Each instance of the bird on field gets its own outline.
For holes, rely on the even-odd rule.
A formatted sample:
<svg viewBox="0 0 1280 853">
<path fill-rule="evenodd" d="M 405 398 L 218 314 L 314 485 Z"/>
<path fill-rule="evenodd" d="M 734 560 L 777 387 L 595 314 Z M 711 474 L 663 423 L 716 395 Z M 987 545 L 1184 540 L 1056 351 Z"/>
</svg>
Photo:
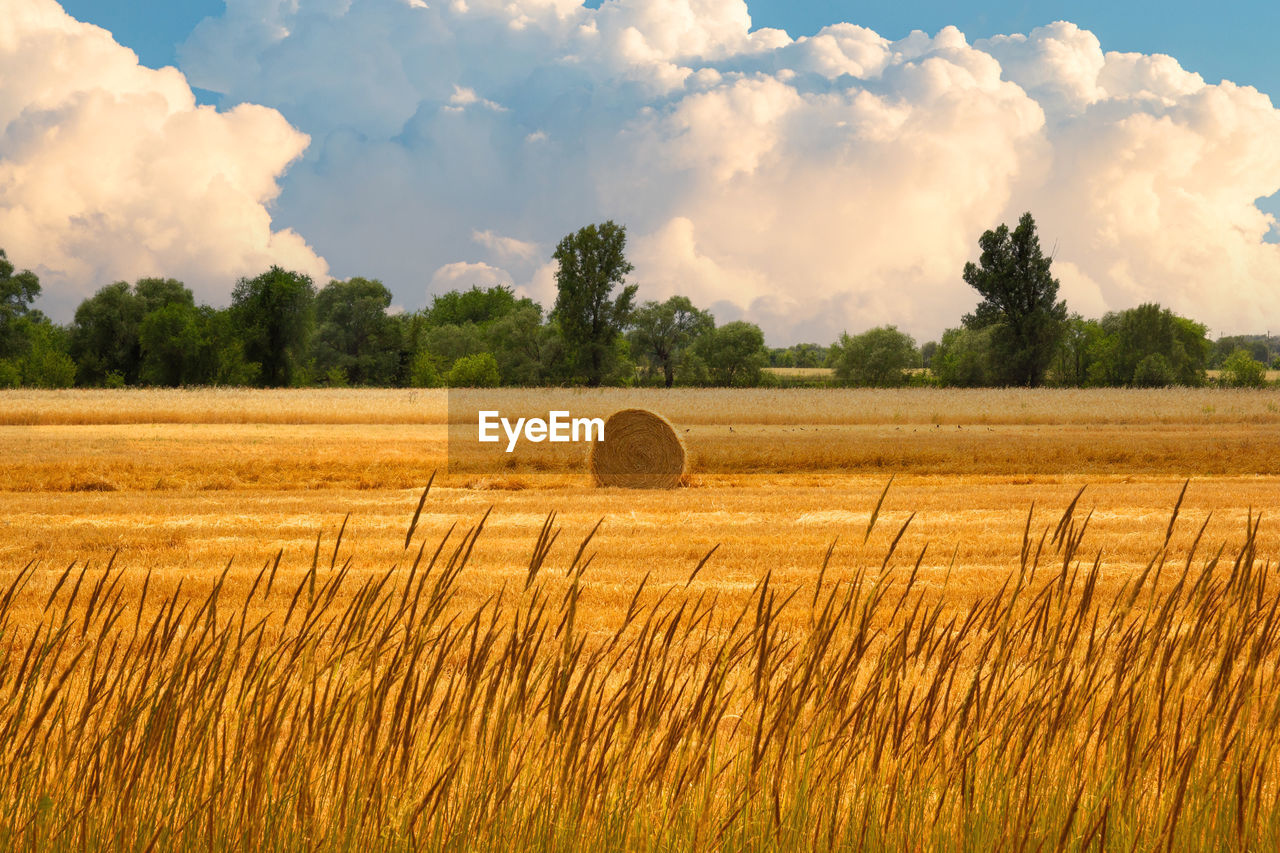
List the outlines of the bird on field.
<svg viewBox="0 0 1280 853">
<path fill-rule="evenodd" d="M 734 430 L 732 426 L 729 427 L 729 432 L 734 432 Z"/>
</svg>

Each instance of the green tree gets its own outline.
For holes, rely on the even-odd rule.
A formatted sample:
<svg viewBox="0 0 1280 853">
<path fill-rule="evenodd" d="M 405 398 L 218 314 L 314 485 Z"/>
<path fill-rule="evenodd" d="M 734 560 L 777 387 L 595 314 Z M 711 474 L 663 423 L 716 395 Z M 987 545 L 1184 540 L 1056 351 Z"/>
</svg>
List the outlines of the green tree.
<svg viewBox="0 0 1280 853">
<path fill-rule="evenodd" d="M 691 343 L 700 336 L 715 328 L 714 319 L 708 312 L 696 308 L 687 297 L 674 296 L 664 302 L 649 301 L 634 311 L 631 319 L 632 329 L 628 336 L 631 346 L 632 355 L 648 361 L 663 374 L 665 387 L 672 388 L 680 362 Z"/>
<path fill-rule="evenodd" d="M 1090 369 L 1097 355 L 1099 343 L 1104 335 L 1103 329 L 1097 321 L 1085 319 L 1078 314 L 1072 314 L 1064 324 L 1064 329 L 1053 364 L 1053 377 L 1056 385 L 1082 387 L 1090 383 Z"/>
<path fill-rule="evenodd" d="M 434 358 L 428 353 L 423 351 L 416 356 L 411 366 L 408 381 L 409 387 L 428 388 L 436 388 L 445 385 L 444 380 L 437 367 Z"/>
<path fill-rule="evenodd" d="M 203 341 L 201 315 L 194 306 L 175 301 L 147 315 L 142 321 L 139 332 L 141 355 L 139 379 L 144 385 L 175 386 L 206 383 L 209 379 L 201 368 L 201 360 Z"/>
<path fill-rule="evenodd" d="M 1203 385 L 1206 380 L 1205 369 L 1212 346 L 1206 337 L 1206 327 L 1153 303 L 1147 303 L 1134 308 L 1106 314 L 1099 323 L 1103 334 L 1092 349 L 1092 361 L 1088 368 L 1091 385 L 1124 386 L 1138 384 L 1137 367 L 1151 356 L 1160 355 L 1171 371 L 1170 384 L 1189 386 Z M 1150 363 L 1142 381 L 1153 381 Z"/>
<path fill-rule="evenodd" d="M 88 385 L 103 385 L 110 374 L 116 374 L 126 383 L 136 383 L 140 358 L 139 332 L 143 316 L 143 306 L 127 282 L 120 281 L 103 287 L 77 307 L 71 329 L 71 354 L 78 367 L 78 382 Z"/>
<path fill-rule="evenodd" d="M 908 370 L 920 365 L 920 355 L 913 338 L 891 325 L 874 328 L 855 336 L 843 333 L 831 349 L 830 361 L 840 382 L 861 386 L 896 387 L 906 383 Z"/>
<path fill-rule="evenodd" d="M 452 366 L 448 373 L 447 382 L 450 387 L 485 388 L 498 386 L 501 381 L 497 362 L 492 354 L 486 352 L 461 357 Z"/>
<path fill-rule="evenodd" d="M 707 377 L 710 383 L 716 385 L 746 387 L 760 384 L 764 367 L 768 364 L 768 351 L 765 346 L 763 334 L 758 326 L 744 321 L 729 322 L 701 336 L 694 344 L 694 351 L 698 358 L 698 365 L 705 367 Z"/>
<path fill-rule="evenodd" d="M 143 358 L 141 332 L 144 321 L 149 315 L 173 305 L 194 311 L 194 296 L 182 283 L 172 279 L 144 278 L 131 285 L 122 281 L 104 287 L 78 306 L 70 332 L 70 352 L 78 367 L 78 380 L 81 384 L 94 385 L 135 384 L 140 381 Z"/>
<path fill-rule="evenodd" d="M 390 385 L 394 380 L 399 357 L 399 339 L 395 323 L 387 313 L 392 297 L 390 291 L 379 281 L 356 277 L 346 281 L 332 281 L 318 292 L 316 299 L 317 324 L 312 343 L 312 351 L 318 373 L 325 375 L 340 369 L 351 385 Z"/>
<path fill-rule="evenodd" d="M 557 322 L 566 345 L 568 358 L 577 376 L 592 388 L 598 386 L 614 371 L 618 350 L 616 342 L 629 319 L 637 286 L 625 284 L 625 278 L 634 268 L 625 258 L 626 228 L 608 221 L 600 225 L 589 225 L 561 240 L 552 257 L 559 263 L 556 275 L 558 293 L 552 316 Z"/>
<path fill-rule="evenodd" d="M 66 351 L 68 346 L 65 330 L 40 317 L 29 316 L 20 321 L 25 327 L 22 333 L 25 339 L 25 350 L 13 360 L 0 360 L 0 365 L 6 366 L 0 372 L 8 375 L 8 381 L 0 377 L 0 385 L 22 386 L 38 388 L 66 388 L 74 384 L 76 372 L 75 364 Z"/>
<path fill-rule="evenodd" d="M 485 336 L 479 327 L 472 323 L 467 323 L 462 325 L 448 325 L 428 327 L 422 335 L 421 349 L 434 359 L 438 370 L 444 375 L 458 359 L 465 356 L 478 354 L 487 350 Z"/>
<path fill-rule="evenodd" d="M 133 287 L 134 296 L 141 304 L 143 316 L 172 304 L 178 304 L 193 308 L 195 307 L 194 294 L 180 281 L 169 278 L 144 278 L 136 281 Z"/>
<path fill-rule="evenodd" d="M 952 387 L 982 387 L 994 385 L 997 381 L 994 363 L 993 328 L 973 329 L 960 327 L 945 330 L 931 361 L 930 368 L 940 385 Z"/>
<path fill-rule="evenodd" d="M 309 276 L 275 266 L 255 278 L 242 278 L 236 283 L 232 296 L 231 316 L 237 333 L 244 343 L 245 358 L 260 366 L 259 383 L 269 387 L 283 387 L 298 384 L 306 377 L 306 358 L 314 324 L 315 289 Z"/>
<path fill-rule="evenodd" d="M 41 290 L 37 275 L 28 270 L 16 273 L 4 250 L 0 249 L 0 387 L 18 387 L 63 388 L 74 383 L 75 365 L 68 354 L 67 336 L 62 328 L 54 325 L 38 310 L 31 307 Z"/>
<path fill-rule="evenodd" d="M 470 323 L 481 326 L 507 316 L 519 308 L 536 307 L 536 303 L 526 298 L 517 298 L 509 286 L 498 285 L 484 289 L 474 286 L 466 291 L 452 291 L 433 297 L 432 303 L 425 313 L 429 325 L 463 325 Z"/>
<path fill-rule="evenodd" d="M 1022 216 L 1012 233 L 1005 224 L 984 233 L 979 241 L 981 252 L 979 264 L 967 263 L 963 271 L 964 281 L 977 290 L 983 299 L 973 314 L 964 316 L 964 326 L 973 329 L 992 328 L 998 379 L 1002 384 L 1033 387 L 1041 385 L 1059 342 L 1067 315 L 1065 302 L 1057 300 L 1059 284 L 1051 275 L 1051 259 L 1043 256 L 1032 215 L 1028 212 Z"/>
<path fill-rule="evenodd" d="M 1175 381 L 1175 371 L 1167 358 L 1161 353 L 1156 352 L 1147 355 L 1136 365 L 1131 384 L 1136 387 L 1143 388 L 1162 388 L 1172 386 Z"/>
<path fill-rule="evenodd" d="M 29 307 L 41 293 L 38 277 L 28 269 L 16 274 L 4 250 L 0 248 L 0 360 L 14 358 L 26 352 L 29 346 L 28 332 L 30 327 L 26 322 L 34 315 L 43 316 Z"/>
<path fill-rule="evenodd" d="M 1280 339 L 1267 335 L 1238 335 L 1221 337 L 1213 343 L 1207 366 L 1211 369 L 1220 369 L 1228 358 L 1238 349 L 1244 349 L 1255 360 L 1268 365 L 1273 361 L 1275 349 L 1280 348 Z"/>
<path fill-rule="evenodd" d="M 927 341 L 920 347 L 921 357 L 921 366 L 926 369 L 930 369 L 932 360 L 938 348 L 938 341 Z"/>
<path fill-rule="evenodd" d="M 1256 360 L 1250 350 L 1243 348 L 1238 348 L 1227 357 L 1223 363 L 1221 370 L 1221 380 L 1223 384 L 1232 387 L 1263 387 L 1266 383 L 1266 365 Z"/>
<path fill-rule="evenodd" d="M 543 324 L 539 306 L 532 304 L 520 306 L 513 312 L 490 324 L 485 331 L 488 348 L 493 354 L 499 366 L 503 385 L 528 386 L 552 384 L 566 377 L 564 343 L 556 324 Z"/>
</svg>

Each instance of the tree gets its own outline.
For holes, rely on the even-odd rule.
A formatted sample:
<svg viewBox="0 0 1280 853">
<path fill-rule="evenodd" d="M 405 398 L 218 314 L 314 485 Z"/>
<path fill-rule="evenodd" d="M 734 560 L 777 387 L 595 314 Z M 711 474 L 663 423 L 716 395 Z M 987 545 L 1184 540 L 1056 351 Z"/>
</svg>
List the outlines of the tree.
<svg viewBox="0 0 1280 853">
<path fill-rule="evenodd" d="M 430 325 L 462 325 L 471 323 L 481 326 L 502 318 L 523 307 L 537 307 L 533 300 L 526 298 L 517 298 L 509 286 L 497 285 L 486 289 L 475 286 L 466 291 L 452 291 L 435 296 L 425 314 Z"/>
<path fill-rule="evenodd" d="M 714 328 L 714 318 L 707 312 L 696 308 L 687 297 L 674 296 L 664 302 L 646 302 L 633 313 L 631 321 L 633 328 L 629 335 L 633 355 L 650 360 L 663 372 L 665 387 L 673 387 L 678 366 L 688 347 L 696 338 Z"/>
<path fill-rule="evenodd" d="M 26 334 L 28 327 L 24 321 L 34 315 L 43 316 L 29 307 L 39 295 L 41 290 L 37 275 L 28 270 L 15 274 L 15 268 L 9 261 L 4 250 L 0 248 L 0 359 L 8 359 L 24 354 L 29 344 Z"/>
<path fill-rule="evenodd" d="M 930 364 L 930 369 L 941 385 L 953 387 L 981 387 L 994 385 L 996 381 L 993 363 L 993 328 L 973 329 L 960 327 L 945 330 Z"/>
<path fill-rule="evenodd" d="M 1132 379 L 1132 386 L 1142 388 L 1164 388 L 1174 384 L 1175 372 L 1169 361 L 1162 353 L 1156 352 L 1146 356 L 1137 364 Z"/>
<path fill-rule="evenodd" d="M 760 383 L 763 368 L 768 362 L 768 352 L 765 347 L 763 334 L 758 326 L 744 321 L 735 321 L 715 329 L 701 336 L 694 345 L 695 352 L 706 371 L 711 384 L 727 386 L 753 386 Z"/>
<path fill-rule="evenodd" d="M 921 366 L 926 369 L 929 369 L 933 358 L 938 349 L 939 345 L 937 341 L 927 341 L 920 347 L 921 357 Z"/>
<path fill-rule="evenodd" d="M 243 340 L 246 359 L 260 366 L 259 382 L 267 387 L 282 387 L 297 384 L 306 378 L 306 357 L 314 323 L 315 288 L 309 276 L 275 266 L 255 278 L 241 278 L 233 289 L 231 315 L 238 335 Z"/>
<path fill-rule="evenodd" d="M 112 384 L 135 384 L 140 380 L 143 358 L 141 335 L 142 326 L 147 317 L 172 305 L 184 310 L 194 310 L 194 295 L 180 282 L 173 279 L 143 278 L 131 286 L 123 280 L 104 287 L 78 306 L 71 329 L 70 344 L 71 354 L 78 366 L 78 378 L 81 384 L 95 385 Z"/>
<path fill-rule="evenodd" d="M 1168 384 L 1191 386 L 1203 385 L 1206 380 L 1205 369 L 1212 345 L 1206 338 L 1206 327 L 1153 303 L 1147 303 L 1134 308 L 1106 314 L 1099 323 L 1103 334 L 1093 348 L 1089 374 L 1091 385 L 1124 386 L 1154 381 L 1159 376 L 1151 371 L 1158 363 L 1148 363 L 1141 379 L 1137 375 L 1139 366 L 1151 356 L 1160 355 L 1170 372 Z"/>
<path fill-rule="evenodd" d="M 312 348 L 317 371 L 323 375 L 340 370 L 351 385 L 389 385 L 393 381 L 399 358 L 399 341 L 394 322 L 387 313 L 392 297 L 390 291 L 379 281 L 356 277 L 346 281 L 332 281 L 320 290 L 316 298 L 317 323 Z"/>
<path fill-rule="evenodd" d="M 422 335 L 421 351 L 429 354 L 435 362 L 438 371 L 443 374 L 460 358 L 486 351 L 485 335 L 473 322 L 460 325 L 445 325 L 428 328 Z"/>
<path fill-rule="evenodd" d="M 75 365 L 67 353 L 67 342 L 64 330 L 54 325 L 39 311 L 31 307 L 41 290 L 37 275 L 28 270 L 16 273 L 4 250 L 0 248 L 0 387 L 19 387 L 61 388 L 71 386 L 75 377 Z"/>
<path fill-rule="evenodd" d="M 534 302 L 517 307 L 513 312 L 490 324 L 485 331 L 488 346 L 499 366 L 502 383 L 506 385 L 543 385 L 557 382 L 565 373 L 563 340 L 556 324 L 542 324 L 541 310 Z"/>
<path fill-rule="evenodd" d="M 557 321 L 565 342 L 569 359 L 578 376 L 590 387 L 597 387 L 610 373 L 616 358 L 616 342 L 629 318 L 637 286 L 625 284 L 625 278 L 634 268 L 625 258 L 626 228 L 609 221 L 599 225 L 589 225 L 561 240 L 552 257 L 559 263 L 556 275 L 558 295 L 551 317 Z M 613 297 L 615 288 L 620 288 L 618 295 Z"/>
<path fill-rule="evenodd" d="M 891 325 L 874 328 L 855 336 L 843 333 L 831 350 L 831 363 L 839 380 L 853 385 L 879 387 L 895 387 L 904 384 L 907 377 L 906 370 L 920 365 L 920 355 L 911 337 Z"/>
<path fill-rule="evenodd" d="M 1078 314 L 1072 314 L 1066 321 L 1054 362 L 1054 379 L 1059 386 L 1081 387 L 1090 383 L 1090 369 L 1097 355 L 1099 342 L 1102 338 L 1104 333 L 1101 326 L 1097 321 L 1085 319 Z"/>
<path fill-rule="evenodd" d="M 1059 342 L 1067 315 L 1065 302 L 1057 300 L 1059 284 L 1051 275 L 1051 259 L 1044 256 L 1041 250 L 1034 220 L 1029 212 L 1023 215 L 1012 234 L 1006 224 L 984 233 L 979 241 L 981 252 L 979 264 L 967 263 L 962 271 L 965 282 L 976 289 L 983 298 L 973 314 L 964 316 L 964 326 L 973 329 L 992 328 L 998 376 L 1003 384 L 1033 387 L 1041 384 Z"/>
<path fill-rule="evenodd" d="M 190 305 L 175 301 L 146 316 L 141 323 L 139 334 L 141 353 L 139 380 L 146 385 L 175 386 L 207 383 L 210 378 L 202 373 L 200 361 L 202 344 L 201 318 L 198 309 Z"/>
<path fill-rule="evenodd" d="M 436 366 L 435 361 L 427 352 L 423 351 L 416 356 L 411 366 L 408 379 L 409 387 L 428 388 L 434 388 L 444 386 L 444 380 Z"/>
<path fill-rule="evenodd" d="M 78 380 L 81 384 L 102 385 L 112 376 L 130 384 L 137 381 L 140 358 L 139 331 L 143 317 L 143 305 L 127 282 L 121 281 L 103 287 L 77 307 L 71 329 L 71 354 L 78 367 Z"/>
</svg>

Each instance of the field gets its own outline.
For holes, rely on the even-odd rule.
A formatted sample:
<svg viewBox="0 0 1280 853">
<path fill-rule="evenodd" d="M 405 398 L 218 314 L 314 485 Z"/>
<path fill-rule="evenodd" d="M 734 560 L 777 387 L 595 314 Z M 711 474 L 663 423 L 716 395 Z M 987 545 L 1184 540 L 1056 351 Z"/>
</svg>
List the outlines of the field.
<svg viewBox="0 0 1280 853">
<path fill-rule="evenodd" d="M 687 487 L 665 493 L 593 489 L 580 461 L 463 471 L 447 450 L 450 422 L 470 418 L 460 398 L 429 391 L 235 391 L 7 392 L 0 396 L 0 731 L 4 758 L 0 843 L 13 848 L 772 849 L 1275 847 L 1280 840 L 1280 667 L 1276 529 L 1270 518 L 1280 496 L 1280 395 L 1265 391 L 788 391 L 564 392 L 576 415 L 638 405 L 661 411 L 675 423 L 692 456 Z M 504 410 L 547 410 L 546 394 L 497 392 Z"/>
</svg>

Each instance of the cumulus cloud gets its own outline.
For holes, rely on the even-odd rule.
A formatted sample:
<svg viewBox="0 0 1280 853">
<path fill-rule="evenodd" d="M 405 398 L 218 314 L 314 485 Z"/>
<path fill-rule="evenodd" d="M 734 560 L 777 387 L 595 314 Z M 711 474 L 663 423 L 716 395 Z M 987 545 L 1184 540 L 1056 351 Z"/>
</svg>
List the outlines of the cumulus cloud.
<svg viewBox="0 0 1280 853">
<path fill-rule="evenodd" d="M 473 286 L 485 288 L 497 285 L 511 285 L 512 279 L 508 272 L 485 263 L 455 262 L 443 266 L 436 270 L 431 277 L 428 288 L 428 293 L 440 293 L 457 289 L 468 289 Z"/>
<path fill-rule="evenodd" d="M 277 177 L 306 147 L 308 139 L 273 109 L 246 104 L 224 113 L 197 105 L 184 76 L 174 68 L 154 70 L 139 66 L 135 53 L 117 44 L 107 31 L 73 20 L 52 0 L 12 0 L 0 18 L 0 243 L 16 263 L 39 272 L 46 295 L 43 306 L 56 316 L 66 317 L 81 298 L 113 280 L 159 275 L 182 278 L 206 301 L 224 302 L 236 278 L 277 263 L 320 276 L 326 264 L 292 229 L 273 230 L 268 204 L 278 195 Z"/>
<path fill-rule="evenodd" d="M 226 13 L 202 22 L 179 53 L 193 84 L 222 94 L 224 106 L 262 104 L 279 110 L 313 142 L 284 178 L 274 216 L 320 249 L 338 273 L 381 277 L 408 306 L 454 284 L 506 280 L 547 303 L 555 296 L 549 252 L 561 235 L 609 217 L 628 226 L 642 299 L 684 293 L 726 319 L 742 317 L 762 324 L 771 341 L 830 340 L 839 332 L 894 322 L 921 337 L 934 337 L 976 302 L 958 274 L 984 230 L 1033 210 L 1072 307 L 1092 316 L 1153 299 L 1227 332 L 1280 326 L 1280 306 L 1270 296 L 1280 278 L 1280 247 L 1263 240 L 1276 223 L 1254 201 L 1280 191 L 1280 113 L 1262 93 L 1226 82 L 1212 86 L 1168 57 L 1106 52 L 1094 35 L 1066 22 L 973 43 L 954 27 L 893 41 L 855 23 L 836 23 L 807 38 L 754 29 L 743 0 L 610 0 L 594 10 L 570 0 L 227 0 Z M 288 159 L 278 146 L 268 158 L 259 149 L 238 154 L 259 166 L 259 207 Z"/>
</svg>

